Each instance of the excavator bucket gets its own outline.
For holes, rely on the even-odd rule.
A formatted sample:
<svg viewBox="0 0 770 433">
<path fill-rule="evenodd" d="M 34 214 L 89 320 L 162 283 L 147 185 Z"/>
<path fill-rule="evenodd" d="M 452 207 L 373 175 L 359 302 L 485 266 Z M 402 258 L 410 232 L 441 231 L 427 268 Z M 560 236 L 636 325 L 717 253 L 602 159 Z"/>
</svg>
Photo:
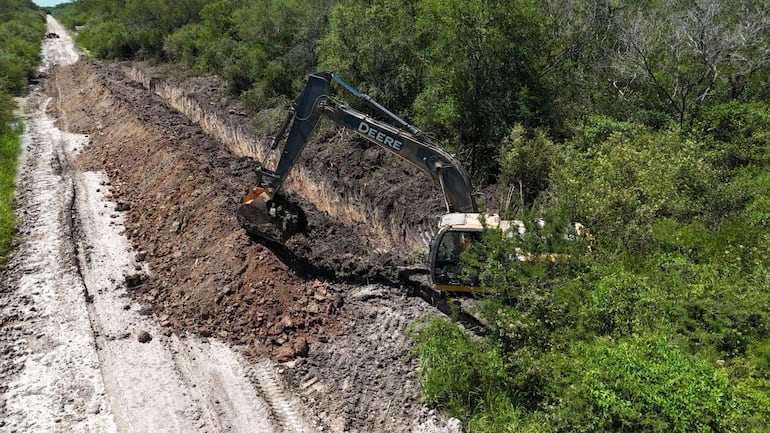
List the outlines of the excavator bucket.
<svg viewBox="0 0 770 433">
<path fill-rule="evenodd" d="M 305 216 L 300 207 L 293 203 L 284 195 L 275 193 L 268 187 L 257 187 L 247 194 L 237 212 L 238 221 L 250 236 L 263 240 L 280 243 L 284 243 L 289 238 L 298 232 L 305 230 L 307 225 Z"/>
<path fill-rule="evenodd" d="M 268 187 L 256 187 L 246 195 L 243 200 L 243 204 L 260 203 L 266 203 L 272 200 L 274 194 L 272 190 Z"/>
</svg>

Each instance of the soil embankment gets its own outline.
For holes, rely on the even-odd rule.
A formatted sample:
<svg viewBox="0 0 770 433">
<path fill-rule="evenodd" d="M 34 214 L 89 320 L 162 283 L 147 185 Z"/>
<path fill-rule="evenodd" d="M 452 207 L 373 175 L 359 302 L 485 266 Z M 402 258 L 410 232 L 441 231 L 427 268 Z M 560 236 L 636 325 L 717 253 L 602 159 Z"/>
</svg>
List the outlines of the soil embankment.
<svg viewBox="0 0 770 433">
<path fill-rule="evenodd" d="M 358 138 L 348 131 L 318 127 L 286 182 L 287 188 L 312 203 L 315 208 L 329 215 L 337 222 L 354 228 L 368 247 L 389 254 L 413 258 L 424 254 L 429 240 L 435 232 L 436 221 L 434 217 L 443 213 L 444 207 L 439 188 L 428 176 L 388 152 Z M 173 70 L 130 64 L 121 68 L 125 75 L 160 96 L 173 107 L 201 126 L 203 130 L 225 145 L 232 153 L 262 161 L 267 151 L 270 140 L 284 114 L 280 113 L 279 119 L 254 121 L 271 117 L 262 113 L 252 114 L 223 96 L 225 85 L 222 81 L 211 77 L 188 77 L 184 80 L 174 79 L 182 73 Z"/>
</svg>

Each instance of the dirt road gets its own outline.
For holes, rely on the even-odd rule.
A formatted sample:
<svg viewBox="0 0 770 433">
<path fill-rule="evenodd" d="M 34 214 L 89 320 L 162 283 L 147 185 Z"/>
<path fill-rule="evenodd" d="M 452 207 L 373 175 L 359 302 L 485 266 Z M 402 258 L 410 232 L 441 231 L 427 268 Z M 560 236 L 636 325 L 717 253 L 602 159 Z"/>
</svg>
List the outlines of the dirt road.
<svg viewBox="0 0 770 433">
<path fill-rule="evenodd" d="M 49 16 L 48 29 L 61 37 L 43 41 L 46 77 L 30 94 L 18 185 L 18 246 L 2 278 L 0 297 L 0 432 L 294 432 L 317 431 L 352 432 L 457 432 L 457 423 L 442 421 L 420 404 L 411 344 L 404 328 L 421 316 L 437 314 L 423 302 L 384 285 L 325 280 L 280 259 L 264 247 L 248 240 L 234 221 L 234 200 L 250 183 L 250 162 L 210 137 L 197 124 L 169 107 L 162 98 L 122 75 L 120 67 L 108 68 L 79 58 L 67 33 Z M 314 225 L 354 246 L 359 244 L 353 231 L 318 214 Z M 345 274 L 369 276 L 360 257 L 350 251 L 337 264 Z"/>
<path fill-rule="evenodd" d="M 89 137 L 60 131 L 45 111 L 53 99 L 36 89 L 30 96 L 18 188 L 20 244 L 7 269 L 2 296 L 2 392 L 0 422 L 4 431 L 35 432 L 119 431 L 124 432 L 290 431 L 299 432 L 311 430 L 279 384 L 275 367 L 269 360 L 251 365 L 221 342 L 163 332 L 125 292 L 136 274 L 150 272 L 123 235 L 123 220 L 110 196 L 110 182 L 103 172 L 80 172 L 73 164 Z M 49 18 L 49 29 L 62 37 L 45 41 L 44 50 L 47 66 L 73 64 L 78 57 L 68 36 L 58 24 Z M 66 128 L 68 113 L 63 112 L 59 123 Z"/>
</svg>

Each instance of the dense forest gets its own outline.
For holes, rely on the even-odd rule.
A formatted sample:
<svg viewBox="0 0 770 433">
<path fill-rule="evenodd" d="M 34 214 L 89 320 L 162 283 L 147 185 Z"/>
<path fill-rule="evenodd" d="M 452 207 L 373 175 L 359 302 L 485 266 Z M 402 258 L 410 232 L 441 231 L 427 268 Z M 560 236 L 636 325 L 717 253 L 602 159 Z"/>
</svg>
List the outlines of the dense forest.
<svg viewBox="0 0 770 433">
<path fill-rule="evenodd" d="M 0 5 L 0 265 L 2 265 L 13 237 L 14 221 L 12 206 L 17 157 L 19 148 L 20 124 L 16 121 L 14 112 L 15 108 L 14 97 L 20 96 L 26 91 L 29 81 L 36 75 L 40 60 L 40 43 L 45 31 L 45 14 L 29 0 L 4 0 Z"/>
<path fill-rule="evenodd" d="M 255 111 L 281 107 L 298 94 L 308 73 L 329 68 L 428 132 L 462 160 L 478 185 L 495 184 L 506 193 L 509 215 L 526 221 L 527 233 L 512 237 L 489 236 L 467 261 L 486 287 L 483 316 L 490 329 L 484 338 L 471 337 L 452 322 L 439 320 L 414 326 L 425 401 L 462 420 L 469 432 L 770 432 L 770 144 L 770 5 L 760 0 L 645 0 L 628 4 L 611 0 L 216 0 L 79 0 L 56 9 L 55 15 L 78 32 L 77 41 L 88 53 L 101 58 L 174 62 L 204 74 L 217 74 L 226 79 L 231 93 Z M 581 235 L 567 231 L 577 221 L 587 228 Z M 520 260 L 519 250 L 540 260 Z"/>
</svg>

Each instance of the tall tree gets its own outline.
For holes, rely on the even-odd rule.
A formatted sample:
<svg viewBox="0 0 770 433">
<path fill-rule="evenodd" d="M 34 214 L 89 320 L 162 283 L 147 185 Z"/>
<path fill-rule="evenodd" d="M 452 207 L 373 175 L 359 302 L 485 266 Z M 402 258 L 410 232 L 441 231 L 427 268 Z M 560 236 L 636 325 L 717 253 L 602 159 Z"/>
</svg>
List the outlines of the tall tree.
<svg viewBox="0 0 770 433">
<path fill-rule="evenodd" d="M 482 181 L 496 171 L 499 142 L 517 122 L 532 127 L 548 121 L 549 98 L 541 79 L 542 61 L 541 57 L 544 35 L 542 23 L 534 3 L 526 0 L 423 0 L 418 11 L 418 30 L 426 42 L 425 56 L 427 60 L 425 86 L 415 102 L 415 111 L 420 123 L 437 130 L 447 143 L 466 163 L 473 176 Z"/>
<path fill-rule="evenodd" d="M 342 1 L 337 3 L 330 14 L 328 31 L 319 45 L 321 67 L 332 70 L 361 88 L 390 109 L 403 114 L 410 112 L 412 103 L 421 89 L 423 81 L 423 66 L 422 43 L 415 30 L 417 0 L 374 0 L 369 2 L 353 1 Z"/>
<path fill-rule="evenodd" d="M 745 0 L 729 4 L 715 0 L 662 0 L 655 8 L 631 10 L 622 36 L 623 47 L 618 53 L 614 66 L 621 94 L 626 98 L 634 99 L 651 110 L 664 110 L 680 125 L 688 123 L 696 113 L 699 105 L 712 100 L 721 101 L 741 97 L 748 80 L 770 62 L 770 46 L 767 39 L 770 22 L 765 2 Z"/>
<path fill-rule="evenodd" d="M 580 121 L 595 113 L 614 114 L 623 111 L 623 105 L 614 88 L 612 69 L 614 55 L 619 49 L 622 26 L 623 5 L 613 0 L 544 0 L 541 4 L 541 13 L 545 21 L 546 37 L 542 45 L 545 58 L 541 73 L 551 89 L 554 99 L 553 108 L 558 121 L 555 126 L 559 127 L 561 123 Z M 559 136 L 560 128 L 555 131 Z"/>
</svg>

